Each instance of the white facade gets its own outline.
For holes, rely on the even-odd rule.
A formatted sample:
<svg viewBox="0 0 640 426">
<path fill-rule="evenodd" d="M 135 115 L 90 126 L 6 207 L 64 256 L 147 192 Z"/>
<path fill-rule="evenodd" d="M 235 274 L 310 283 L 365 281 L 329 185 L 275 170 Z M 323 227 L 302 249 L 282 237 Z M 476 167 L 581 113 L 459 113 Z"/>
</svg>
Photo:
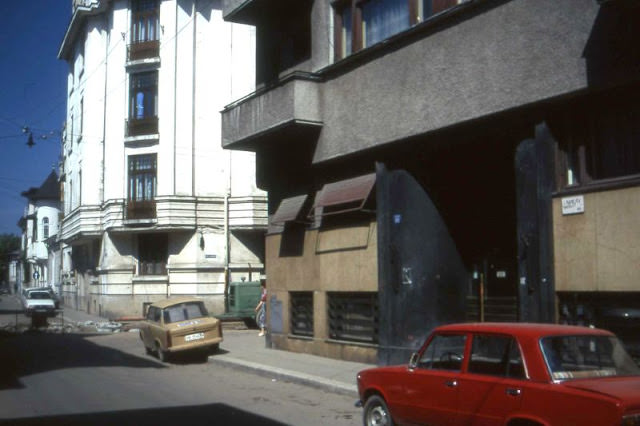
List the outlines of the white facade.
<svg viewBox="0 0 640 426">
<path fill-rule="evenodd" d="M 227 103 L 253 91 L 255 66 L 255 29 L 223 21 L 221 0 L 160 1 L 96 0 L 74 2 L 74 13 L 58 56 L 69 63 L 67 121 L 63 147 L 64 215 L 61 232 L 63 247 L 62 264 L 65 302 L 93 313 L 114 317 L 142 314 L 143 304 L 169 295 L 184 294 L 203 296 L 213 313 L 223 313 L 225 285 L 230 281 L 258 278 L 263 271 L 263 239 L 267 218 L 266 194 L 256 187 L 254 153 L 224 151 L 221 146 L 220 112 Z"/>
<path fill-rule="evenodd" d="M 58 177 L 53 171 L 39 188 L 32 188 L 22 194 L 28 201 L 22 221 L 23 232 L 22 237 L 22 250 L 25 255 L 26 269 L 26 275 L 21 281 L 21 287 L 32 287 L 55 286 L 60 280 L 59 274 L 60 256 L 56 242 L 59 229 L 60 204 L 59 200 Z M 16 269 L 16 281 L 18 271 Z"/>
</svg>

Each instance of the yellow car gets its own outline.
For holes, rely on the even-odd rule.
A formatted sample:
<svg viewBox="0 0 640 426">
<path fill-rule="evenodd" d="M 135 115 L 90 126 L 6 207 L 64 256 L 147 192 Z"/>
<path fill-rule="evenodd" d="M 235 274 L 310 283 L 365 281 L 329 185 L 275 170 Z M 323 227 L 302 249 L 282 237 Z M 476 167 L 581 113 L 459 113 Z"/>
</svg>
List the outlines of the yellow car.
<svg viewBox="0 0 640 426">
<path fill-rule="evenodd" d="M 145 319 L 140 325 L 140 337 L 148 354 L 156 354 L 161 361 L 166 362 L 170 354 L 189 352 L 197 352 L 206 357 L 211 353 L 216 351 L 223 339 L 222 328 L 220 320 L 209 316 L 202 300 L 192 297 L 169 298 L 153 303 L 148 307 Z"/>
</svg>

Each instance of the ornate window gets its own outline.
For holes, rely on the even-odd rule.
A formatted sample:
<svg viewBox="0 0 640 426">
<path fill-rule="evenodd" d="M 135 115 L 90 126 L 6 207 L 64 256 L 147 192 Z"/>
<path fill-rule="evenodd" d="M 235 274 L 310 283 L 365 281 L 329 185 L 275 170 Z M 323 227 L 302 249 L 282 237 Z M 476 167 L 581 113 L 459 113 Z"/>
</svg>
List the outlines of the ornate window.
<svg viewBox="0 0 640 426">
<path fill-rule="evenodd" d="M 48 217 L 44 217 L 42 220 L 42 226 L 43 240 L 46 240 L 48 237 L 49 239 L 49 219 Z"/>
<path fill-rule="evenodd" d="M 158 72 L 155 71 L 132 74 L 130 77 L 129 112 L 129 119 L 127 125 L 127 136 L 136 136 L 152 134 L 157 134 L 158 130 L 157 108 L 158 88 Z"/>
<path fill-rule="evenodd" d="M 128 192 L 128 212 L 127 217 L 130 219 L 151 218 L 155 217 L 155 203 L 157 172 L 157 163 L 156 154 L 138 155 L 129 157 L 128 174 L 129 185 Z"/>
</svg>

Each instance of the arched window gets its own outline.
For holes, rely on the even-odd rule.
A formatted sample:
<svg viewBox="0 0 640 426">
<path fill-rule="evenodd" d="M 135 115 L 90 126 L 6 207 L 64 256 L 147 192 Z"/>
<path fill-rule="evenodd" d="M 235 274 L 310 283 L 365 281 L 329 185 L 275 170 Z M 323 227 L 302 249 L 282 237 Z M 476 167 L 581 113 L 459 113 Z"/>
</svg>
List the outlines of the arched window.
<svg viewBox="0 0 640 426">
<path fill-rule="evenodd" d="M 44 217 L 42 220 L 43 239 L 47 239 L 49 236 L 49 221 L 48 217 Z"/>
</svg>

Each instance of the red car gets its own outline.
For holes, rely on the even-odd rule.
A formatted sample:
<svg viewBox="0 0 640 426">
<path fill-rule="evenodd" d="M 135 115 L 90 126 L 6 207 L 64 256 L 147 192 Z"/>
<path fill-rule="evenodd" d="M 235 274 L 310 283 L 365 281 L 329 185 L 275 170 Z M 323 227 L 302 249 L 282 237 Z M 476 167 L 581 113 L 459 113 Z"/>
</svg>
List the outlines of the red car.
<svg viewBox="0 0 640 426">
<path fill-rule="evenodd" d="M 364 407 L 364 425 L 401 425 L 564 426 L 625 426 L 640 425 L 640 370 L 615 335 L 605 330 L 583 327 L 547 324 L 513 323 L 469 323 L 442 326 L 435 329 L 417 353 L 413 354 L 408 365 L 372 368 L 360 372 L 357 377 L 360 402 Z"/>
</svg>

